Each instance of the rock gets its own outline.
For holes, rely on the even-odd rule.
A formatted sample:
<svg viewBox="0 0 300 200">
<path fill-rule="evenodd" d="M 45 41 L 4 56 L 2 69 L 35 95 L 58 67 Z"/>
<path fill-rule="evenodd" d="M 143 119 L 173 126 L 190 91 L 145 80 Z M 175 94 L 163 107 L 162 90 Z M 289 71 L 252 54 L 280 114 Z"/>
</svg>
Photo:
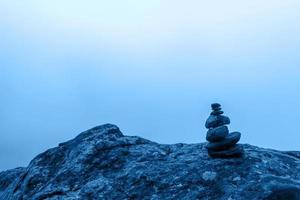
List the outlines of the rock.
<svg viewBox="0 0 300 200">
<path fill-rule="evenodd" d="M 216 111 L 211 112 L 211 115 L 220 115 L 224 114 L 224 112 L 220 110 L 216 110 Z"/>
<path fill-rule="evenodd" d="M 228 117 L 224 116 L 222 116 L 210 115 L 206 122 L 205 127 L 209 129 L 210 128 L 215 128 L 219 126 L 226 125 L 230 124 L 230 119 Z"/>
<path fill-rule="evenodd" d="M 211 104 L 212 111 L 213 110 L 215 110 L 220 109 L 221 105 L 218 103 L 215 103 Z"/>
<path fill-rule="evenodd" d="M 297 152 L 283 152 L 270 149 L 264 149 L 249 145 L 237 145 L 243 148 L 246 153 L 241 157 L 228 159 L 212 158 L 207 155 L 206 143 L 190 144 L 160 144 L 135 136 L 124 136 L 117 126 L 108 124 L 91 129 L 80 134 L 72 140 L 62 143 L 58 146 L 48 150 L 34 158 L 27 167 L 0 172 L 0 200 L 88 200 L 115 200 L 162 199 L 167 200 L 180 199 L 184 200 L 197 199 L 216 199 L 253 200 L 289 198 L 298 200 L 300 177 L 300 159 Z M 241 181 L 234 181 L 233 177 L 240 177 Z"/>
<path fill-rule="evenodd" d="M 213 109 L 213 111 L 221 111 L 223 109 L 220 107 L 218 108 Z"/>
<path fill-rule="evenodd" d="M 220 126 L 220 127 L 209 129 L 207 133 L 206 140 L 210 142 L 215 142 L 220 141 L 226 138 L 226 137 L 229 133 L 228 127 L 226 126 Z"/>
<path fill-rule="evenodd" d="M 229 148 L 233 146 L 240 140 L 241 135 L 242 134 L 238 132 L 234 132 L 232 133 L 231 133 L 224 139 L 222 141 L 214 142 L 207 144 L 206 148 L 212 150 L 224 150 Z"/>
<path fill-rule="evenodd" d="M 216 158 L 227 158 L 238 157 L 242 156 L 244 152 L 242 146 L 238 145 L 234 145 L 234 146 L 228 149 L 222 150 L 220 150 L 208 149 L 208 153 L 211 157 Z"/>
</svg>

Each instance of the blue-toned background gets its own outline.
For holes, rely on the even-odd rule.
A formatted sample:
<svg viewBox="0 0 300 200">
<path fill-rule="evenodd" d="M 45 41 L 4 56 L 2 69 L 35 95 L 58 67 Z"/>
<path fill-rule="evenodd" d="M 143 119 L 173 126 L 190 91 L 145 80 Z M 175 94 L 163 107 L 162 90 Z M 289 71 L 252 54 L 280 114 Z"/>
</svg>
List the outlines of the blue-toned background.
<svg viewBox="0 0 300 200">
<path fill-rule="evenodd" d="M 243 132 L 241 142 L 265 147 L 283 150 L 300 150 L 300 134 L 299 130 L 300 114 L 300 0 L 295 0 L 209 1 L 189 0 L 185 1 L 171 0 L 153 0 L 149 1 L 133 0 L 111 1 L 88 0 L 84 1 L 70 0 L 29 0 L 25 1 L 9 0 L 0 0 L 0 170 L 26 165 L 37 154 L 64 141 L 75 137 L 78 133 L 94 126 L 110 122 L 118 125 L 125 134 L 142 136 L 160 143 L 193 143 L 204 142 L 206 133 L 204 123 L 210 112 L 210 102 L 220 102 L 232 122 L 230 129 Z"/>
</svg>

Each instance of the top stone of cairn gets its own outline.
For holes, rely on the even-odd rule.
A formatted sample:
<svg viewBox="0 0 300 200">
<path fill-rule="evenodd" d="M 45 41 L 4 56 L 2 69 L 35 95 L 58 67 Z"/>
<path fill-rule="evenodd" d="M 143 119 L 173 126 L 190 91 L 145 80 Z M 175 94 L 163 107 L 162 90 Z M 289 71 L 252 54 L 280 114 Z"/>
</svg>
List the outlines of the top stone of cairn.
<svg viewBox="0 0 300 200">
<path fill-rule="evenodd" d="M 216 111 L 214 110 L 220 110 L 221 108 L 220 109 L 221 105 L 218 103 L 215 103 L 211 104 L 211 106 L 212 110 Z"/>
</svg>

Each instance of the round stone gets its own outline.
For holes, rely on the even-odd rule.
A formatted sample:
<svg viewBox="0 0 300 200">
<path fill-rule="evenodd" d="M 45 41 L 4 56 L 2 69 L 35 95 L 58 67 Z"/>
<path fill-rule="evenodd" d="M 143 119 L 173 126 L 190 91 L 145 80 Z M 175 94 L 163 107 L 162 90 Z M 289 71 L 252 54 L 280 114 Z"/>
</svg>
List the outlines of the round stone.
<svg viewBox="0 0 300 200">
<path fill-rule="evenodd" d="M 210 105 L 212 106 L 211 107 L 213 110 L 218 109 L 222 106 L 218 103 L 214 103 Z"/>
<path fill-rule="evenodd" d="M 229 117 L 220 115 L 210 115 L 205 124 L 205 127 L 209 129 L 210 128 L 215 128 L 219 126 L 226 125 L 230 124 L 230 120 Z"/>
<path fill-rule="evenodd" d="M 219 151 L 213 150 L 208 150 L 209 157 L 210 156 L 214 158 L 226 158 L 241 157 L 244 153 L 244 151 L 242 145 L 238 145 L 238 144 L 228 149 Z"/>
<path fill-rule="evenodd" d="M 210 150 L 225 150 L 230 148 L 236 144 L 240 139 L 241 135 L 241 133 L 237 132 L 232 132 L 234 133 L 230 133 L 226 138 L 225 137 L 222 141 L 214 142 L 207 144 L 206 148 Z"/>
<path fill-rule="evenodd" d="M 226 137 L 229 133 L 228 127 L 226 126 L 220 126 L 220 127 L 209 129 L 206 136 L 206 140 L 210 142 L 215 142 L 220 141 L 226 138 Z"/>
</svg>

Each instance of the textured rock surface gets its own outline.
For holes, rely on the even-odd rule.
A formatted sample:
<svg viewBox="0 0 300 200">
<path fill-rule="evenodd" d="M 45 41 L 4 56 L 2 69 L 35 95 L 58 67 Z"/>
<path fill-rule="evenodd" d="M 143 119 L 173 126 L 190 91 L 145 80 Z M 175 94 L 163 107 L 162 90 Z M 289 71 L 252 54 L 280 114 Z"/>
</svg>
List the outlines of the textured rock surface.
<svg viewBox="0 0 300 200">
<path fill-rule="evenodd" d="M 189 199 L 247 200 L 264 199 L 300 199 L 300 152 L 283 152 L 255 147 L 250 145 L 243 145 L 245 153 L 242 158 L 220 159 L 209 158 L 205 147 L 206 143 L 196 144 L 180 144 L 168 145 L 158 144 L 142 138 L 123 135 L 116 126 L 108 124 L 94 128 L 82 133 L 72 140 L 61 144 L 57 147 L 50 149 L 34 158 L 27 168 L 18 168 L 0 173 L 0 200 L 25 200 L 29 199 L 39 200 L 46 199 L 50 200 L 91 199 L 132 199 Z"/>
</svg>

